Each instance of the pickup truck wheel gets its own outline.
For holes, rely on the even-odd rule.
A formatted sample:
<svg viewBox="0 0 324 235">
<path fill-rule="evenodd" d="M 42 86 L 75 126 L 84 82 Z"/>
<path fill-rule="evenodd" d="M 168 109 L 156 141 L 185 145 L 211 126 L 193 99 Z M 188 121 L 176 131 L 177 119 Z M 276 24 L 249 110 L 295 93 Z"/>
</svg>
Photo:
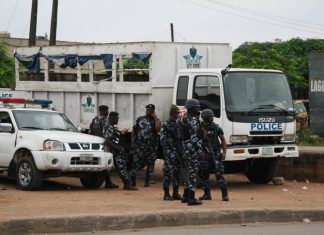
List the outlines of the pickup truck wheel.
<svg viewBox="0 0 324 235">
<path fill-rule="evenodd" d="M 41 171 L 38 170 L 31 155 L 28 154 L 24 156 L 18 161 L 16 173 L 16 179 L 19 187 L 23 190 L 35 190 L 40 188 L 42 183 L 42 175 Z"/>
<path fill-rule="evenodd" d="M 81 184 L 86 188 L 93 189 L 99 188 L 103 183 L 105 179 L 105 174 L 101 173 L 90 173 L 85 176 L 86 177 L 81 177 L 80 180 Z"/>
<path fill-rule="evenodd" d="M 251 182 L 261 184 L 266 184 L 271 181 L 274 175 L 278 159 L 279 158 L 269 158 L 267 159 L 252 159 L 246 160 L 245 170 L 245 174 L 246 176 Z"/>
</svg>

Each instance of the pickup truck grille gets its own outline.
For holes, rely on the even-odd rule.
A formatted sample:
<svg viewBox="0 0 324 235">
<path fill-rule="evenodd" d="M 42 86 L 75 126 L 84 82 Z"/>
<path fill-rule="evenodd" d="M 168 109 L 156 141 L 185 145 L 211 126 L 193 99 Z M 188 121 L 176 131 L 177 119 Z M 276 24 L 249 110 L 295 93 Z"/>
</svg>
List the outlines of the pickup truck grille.
<svg viewBox="0 0 324 235">
<path fill-rule="evenodd" d="M 99 165 L 99 158 L 97 157 L 93 157 L 89 160 L 81 160 L 80 157 L 72 157 L 71 160 L 70 164 L 73 165 Z"/>
<path fill-rule="evenodd" d="M 100 150 L 101 146 L 101 144 L 97 143 L 68 143 L 69 146 L 71 150 Z"/>
</svg>

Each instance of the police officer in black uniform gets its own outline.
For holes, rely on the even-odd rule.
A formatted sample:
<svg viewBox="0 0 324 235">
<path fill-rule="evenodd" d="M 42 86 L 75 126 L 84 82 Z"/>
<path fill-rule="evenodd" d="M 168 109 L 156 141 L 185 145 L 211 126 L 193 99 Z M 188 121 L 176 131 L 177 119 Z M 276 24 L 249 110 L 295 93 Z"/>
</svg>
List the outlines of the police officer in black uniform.
<svg viewBox="0 0 324 235">
<path fill-rule="evenodd" d="M 155 104 L 148 104 L 146 107 L 146 115 L 138 117 L 134 126 L 133 127 L 131 145 L 134 149 L 135 152 L 133 157 L 133 161 L 131 175 L 131 182 L 133 186 L 136 186 L 136 179 L 138 172 L 144 164 L 145 161 L 147 163 L 146 168 L 147 168 L 146 173 L 144 185 L 146 187 L 150 187 L 150 180 L 153 174 L 154 166 L 157 150 L 158 145 L 157 138 L 157 134 L 160 130 L 161 126 L 161 122 L 158 118 L 155 113 Z"/>
<path fill-rule="evenodd" d="M 131 185 L 129 179 L 127 172 L 127 168 L 126 159 L 127 156 L 125 150 L 121 144 L 121 136 L 123 133 L 119 131 L 117 127 L 116 126 L 118 123 L 119 118 L 119 114 L 116 112 L 110 112 L 109 115 L 109 121 L 107 126 L 103 126 L 105 131 L 104 136 L 106 139 L 105 144 L 109 149 L 109 151 L 113 153 L 114 160 L 114 164 L 119 175 L 124 184 L 124 190 L 137 190 L 137 188 L 136 187 Z"/>
<path fill-rule="evenodd" d="M 217 124 L 213 122 L 214 112 L 210 109 L 205 109 L 201 111 L 201 116 L 203 120 L 203 128 L 207 134 L 204 140 L 204 145 L 206 152 L 205 158 L 201 160 L 201 175 L 204 191 L 204 195 L 198 199 L 203 200 L 211 200 L 210 186 L 209 177 L 211 171 L 215 173 L 216 179 L 222 193 L 222 201 L 229 201 L 227 186 L 225 179 L 223 175 L 224 171 L 224 168 L 221 161 L 225 159 L 226 155 L 227 146 L 226 141 L 224 137 L 224 133 L 221 127 Z"/>
<path fill-rule="evenodd" d="M 99 108 L 99 116 L 95 117 L 92 121 L 89 128 L 89 134 L 97 136 L 103 137 L 104 130 L 103 126 L 104 128 L 105 122 L 107 126 L 108 121 L 109 123 L 108 116 L 108 106 L 104 105 L 100 105 Z M 115 184 L 111 181 L 110 173 L 107 171 L 106 177 L 105 181 L 106 181 L 105 187 L 108 188 L 118 188 L 119 186 Z"/>
</svg>

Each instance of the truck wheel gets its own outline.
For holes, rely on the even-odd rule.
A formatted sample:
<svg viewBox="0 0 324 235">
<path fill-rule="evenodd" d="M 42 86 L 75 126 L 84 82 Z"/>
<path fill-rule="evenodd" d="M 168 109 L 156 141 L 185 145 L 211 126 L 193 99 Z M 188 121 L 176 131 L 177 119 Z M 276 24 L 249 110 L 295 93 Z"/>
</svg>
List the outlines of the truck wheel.
<svg viewBox="0 0 324 235">
<path fill-rule="evenodd" d="M 90 173 L 88 174 L 84 177 L 80 178 L 80 181 L 82 185 L 86 188 L 91 189 L 95 189 L 100 187 L 104 181 L 105 179 L 104 174 L 100 172 L 101 173 L 97 173 L 97 172 L 95 173 Z"/>
<path fill-rule="evenodd" d="M 41 171 L 38 170 L 31 155 L 28 153 L 19 160 L 17 165 L 16 172 L 16 180 L 18 184 L 19 187 L 23 190 L 35 190 L 40 188 L 42 183 L 42 179 L 43 179 Z"/>
<path fill-rule="evenodd" d="M 274 175 L 278 159 L 279 158 L 269 158 L 267 159 L 250 159 L 246 160 L 245 169 L 245 174 L 246 176 L 251 182 L 261 184 L 266 184 L 271 181 Z"/>
</svg>

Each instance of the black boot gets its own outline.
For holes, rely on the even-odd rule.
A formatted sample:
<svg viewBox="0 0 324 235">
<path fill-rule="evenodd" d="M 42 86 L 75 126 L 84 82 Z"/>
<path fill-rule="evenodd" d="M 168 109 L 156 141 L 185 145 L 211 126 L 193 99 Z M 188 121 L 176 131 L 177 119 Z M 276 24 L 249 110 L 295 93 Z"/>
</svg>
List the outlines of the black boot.
<svg viewBox="0 0 324 235">
<path fill-rule="evenodd" d="M 169 188 L 164 188 L 164 195 L 163 200 L 169 201 L 173 201 L 173 199 L 170 194 L 169 192 Z"/>
<path fill-rule="evenodd" d="M 204 193 L 203 196 L 199 197 L 199 200 L 211 200 L 212 199 L 211 196 L 210 189 L 204 189 Z"/>
<path fill-rule="evenodd" d="M 180 194 L 178 192 L 178 186 L 174 186 L 173 188 L 173 192 L 172 197 L 174 200 L 182 200 L 182 198 Z"/>
<path fill-rule="evenodd" d="M 225 201 L 229 201 L 228 192 L 228 191 L 226 186 L 221 188 L 222 196 L 222 200 Z"/>
<path fill-rule="evenodd" d="M 137 190 L 136 186 L 130 185 L 132 184 L 128 181 L 130 180 L 126 180 L 124 181 L 124 185 L 123 189 L 126 190 Z"/>
<path fill-rule="evenodd" d="M 115 184 L 111 181 L 111 180 L 110 176 L 107 176 L 106 181 L 105 188 L 117 188 L 120 186 Z"/>
<path fill-rule="evenodd" d="M 186 189 L 184 189 L 183 198 L 182 196 L 181 202 L 184 203 L 188 203 L 188 190 Z"/>
<path fill-rule="evenodd" d="M 144 187 L 150 187 L 150 178 L 148 177 L 146 177 L 144 183 Z"/>
<path fill-rule="evenodd" d="M 201 203 L 203 202 L 195 198 L 195 191 L 188 190 L 188 206 L 199 205 L 203 204 Z"/>
<path fill-rule="evenodd" d="M 131 185 L 135 187 L 136 187 L 136 177 L 132 176 L 131 179 Z"/>
</svg>

